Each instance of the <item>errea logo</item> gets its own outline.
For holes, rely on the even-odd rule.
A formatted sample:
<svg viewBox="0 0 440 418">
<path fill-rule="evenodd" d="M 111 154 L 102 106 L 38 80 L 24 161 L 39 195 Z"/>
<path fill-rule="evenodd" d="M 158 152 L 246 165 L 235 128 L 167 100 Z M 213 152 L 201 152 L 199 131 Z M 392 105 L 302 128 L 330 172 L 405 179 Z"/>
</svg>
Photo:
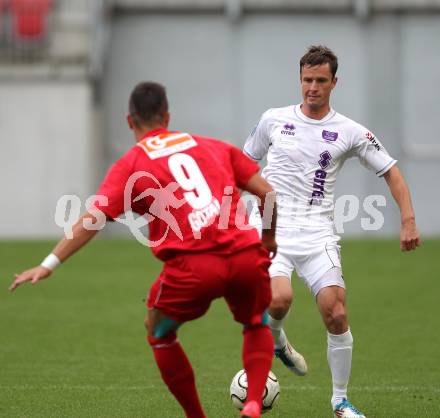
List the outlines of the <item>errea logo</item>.
<svg viewBox="0 0 440 418">
<path fill-rule="evenodd" d="M 295 134 L 294 130 L 296 129 L 294 125 L 292 124 L 288 124 L 286 123 L 283 127 L 282 131 L 281 129 L 281 134 L 283 135 L 287 135 L 294 136 Z"/>
</svg>

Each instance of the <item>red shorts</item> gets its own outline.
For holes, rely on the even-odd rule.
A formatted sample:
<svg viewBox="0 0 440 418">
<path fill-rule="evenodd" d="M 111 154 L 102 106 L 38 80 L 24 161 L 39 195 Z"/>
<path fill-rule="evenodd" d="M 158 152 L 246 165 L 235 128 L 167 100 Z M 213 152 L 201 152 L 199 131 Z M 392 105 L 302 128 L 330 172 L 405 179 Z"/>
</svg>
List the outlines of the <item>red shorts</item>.
<svg viewBox="0 0 440 418">
<path fill-rule="evenodd" d="M 264 313 L 271 301 L 271 290 L 268 269 L 270 262 L 267 251 L 261 246 L 251 246 L 233 255 L 222 255 L 207 253 L 187 254 L 173 258 L 165 263 L 163 270 L 150 289 L 147 305 L 149 309 L 156 308 L 169 318 L 182 323 L 202 316 L 208 309 L 212 301 L 217 298 L 224 297 L 236 321 L 246 325 L 260 324 Z"/>
</svg>

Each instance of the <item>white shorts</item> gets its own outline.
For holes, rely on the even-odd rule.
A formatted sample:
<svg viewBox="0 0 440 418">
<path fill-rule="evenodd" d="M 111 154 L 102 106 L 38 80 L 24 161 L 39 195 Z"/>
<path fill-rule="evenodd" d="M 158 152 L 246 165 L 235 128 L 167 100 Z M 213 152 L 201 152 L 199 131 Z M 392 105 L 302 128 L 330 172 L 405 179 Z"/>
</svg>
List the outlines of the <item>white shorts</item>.
<svg viewBox="0 0 440 418">
<path fill-rule="evenodd" d="M 323 229 L 313 230 L 300 228 L 288 227 L 286 228 L 277 228 L 276 239 L 278 246 L 277 254 L 273 260 L 269 272 L 271 277 L 284 276 L 290 279 L 294 270 L 301 279 L 302 279 L 315 297 L 322 288 L 330 286 L 337 286 L 345 288 L 345 283 L 342 274 L 339 242 L 340 237 L 334 234 L 332 230 L 328 229 Z"/>
</svg>

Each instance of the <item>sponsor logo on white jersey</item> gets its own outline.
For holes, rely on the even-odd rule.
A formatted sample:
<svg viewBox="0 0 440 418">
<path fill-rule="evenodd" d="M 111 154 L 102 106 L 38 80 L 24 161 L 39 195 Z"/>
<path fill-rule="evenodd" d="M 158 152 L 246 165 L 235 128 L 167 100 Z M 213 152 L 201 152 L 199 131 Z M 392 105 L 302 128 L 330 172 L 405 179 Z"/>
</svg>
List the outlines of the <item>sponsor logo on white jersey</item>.
<svg viewBox="0 0 440 418">
<path fill-rule="evenodd" d="M 380 152 L 381 148 L 378 141 L 377 141 L 375 137 L 371 132 L 367 132 L 365 135 L 366 137 L 378 152 L 379 150 Z"/>
<path fill-rule="evenodd" d="M 295 134 L 295 126 L 292 124 L 290 124 L 286 123 L 283 127 L 282 131 L 281 129 L 281 134 L 284 135 L 294 136 Z"/>
</svg>

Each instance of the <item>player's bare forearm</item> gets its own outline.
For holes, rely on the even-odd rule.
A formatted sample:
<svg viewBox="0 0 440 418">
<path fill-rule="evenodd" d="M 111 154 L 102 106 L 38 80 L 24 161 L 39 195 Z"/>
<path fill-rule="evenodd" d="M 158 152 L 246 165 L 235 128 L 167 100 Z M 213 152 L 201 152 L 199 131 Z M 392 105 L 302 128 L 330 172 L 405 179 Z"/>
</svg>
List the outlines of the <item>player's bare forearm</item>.
<svg viewBox="0 0 440 418">
<path fill-rule="evenodd" d="M 98 224 L 98 219 L 92 213 L 88 212 L 81 217 L 73 227 L 71 238 L 62 238 L 55 247 L 51 254 L 59 259 L 61 262 L 67 259 L 86 244 L 88 242 L 96 235 L 99 229 L 97 228 L 104 226 Z M 35 283 L 50 276 L 53 270 L 43 265 L 39 265 L 23 272 L 15 275 L 15 279 L 9 288 L 10 291 L 14 291 L 20 285 L 27 282 Z"/>
<path fill-rule="evenodd" d="M 61 262 L 66 260 L 86 244 L 97 234 L 98 230 L 89 228 L 87 225 L 97 225 L 98 220 L 92 213 L 86 212 L 75 224 L 72 229 L 72 238 L 64 238 L 59 241 L 52 252 L 55 255 L 59 258 Z"/>
<path fill-rule="evenodd" d="M 413 208 L 409 189 L 402 174 L 397 166 L 393 166 L 389 171 L 384 174 L 384 177 L 390 189 L 392 195 L 400 210 L 401 218 L 401 235 L 400 239 L 401 243 L 401 250 L 406 251 L 414 250 L 414 249 L 421 244 L 420 236 L 416 226 L 415 216 Z"/>
<path fill-rule="evenodd" d="M 274 191 L 272 191 L 265 194 L 261 199 L 261 205 L 259 205 L 259 209 L 262 219 L 262 236 L 261 236 L 264 247 L 268 249 L 271 254 L 271 258 L 274 258 L 277 252 L 276 233 L 277 209 L 276 199 L 276 195 Z"/>
<path fill-rule="evenodd" d="M 259 209 L 262 219 L 262 241 L 264 246 L 272 253 L 272 257 L 275 256 L 277 250 L 277 246 L 275 238 L 276 229 L 277 213 L 276 194 L 271 185 L 263 178 L 259 174 L 254 174 L 246 185 L 245 189 L 259 198 Z"/>
<path fill-rule="evenodd" d="M 384 174 L 384 177 L 397 204 L 398 204 L 401 214 L 401 219 L 402 223 L 411 220 L 415 220 L 414 210 L 413 209 L 409 190 L 407 185 L 402 174 L 397 166 L 393 166 L 391 169 Z"/>
</svg>

